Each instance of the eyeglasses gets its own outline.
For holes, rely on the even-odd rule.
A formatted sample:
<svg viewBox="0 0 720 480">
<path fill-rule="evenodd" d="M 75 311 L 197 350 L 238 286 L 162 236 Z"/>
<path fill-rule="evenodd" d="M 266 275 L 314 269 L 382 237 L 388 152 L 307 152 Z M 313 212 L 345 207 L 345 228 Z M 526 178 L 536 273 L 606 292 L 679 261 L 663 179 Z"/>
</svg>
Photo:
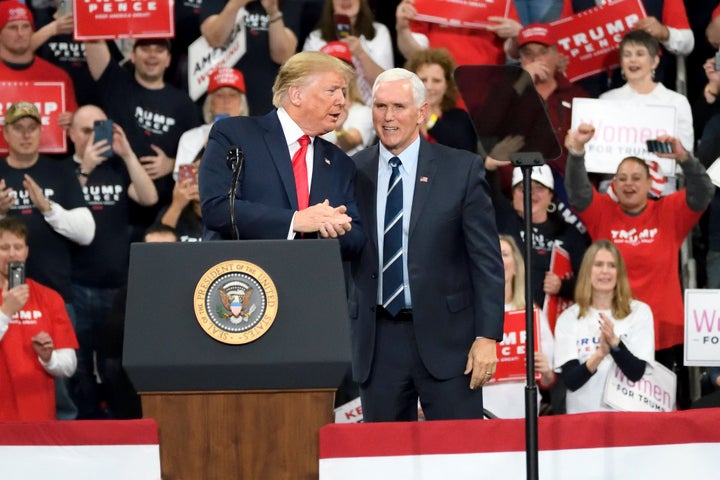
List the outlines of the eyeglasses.
<svg viewBox="0 0 720 480">
<path fill-rule="evenodd" d="M 32 134 L 40 129 L 40 124 L 36 122 L 31 123 L 33 124 L 28 124 L 27 126 L 23 126 L 18 123 L 14 123 L 9 126 L 10 130 L 17 134 L 21 135 Z"/>
</svg>

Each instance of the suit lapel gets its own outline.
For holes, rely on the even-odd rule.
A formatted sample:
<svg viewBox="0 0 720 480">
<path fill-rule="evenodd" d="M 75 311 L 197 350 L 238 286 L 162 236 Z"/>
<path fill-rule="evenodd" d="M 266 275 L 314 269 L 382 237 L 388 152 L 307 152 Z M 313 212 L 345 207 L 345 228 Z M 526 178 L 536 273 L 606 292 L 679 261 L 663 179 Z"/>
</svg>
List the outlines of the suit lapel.
<svg viewBox="0 0 720 480">
<path fill-rule="evenodd" d="M 265 128 L 264 140 L 270 153 L 270 157 L 276 168 L 286 193 L 291 208 L 297 210 L 298 206 L 293 169 L 291 160 L 283 131 L 275 110 L 274 110 L 261 119 L 261 123 Z"/>
<path fill-rule="evenodd" d="M 314 152 L 313 157 L 313 170 L 310 191 L 310 200 L 309 205 L 312 205 L 323 202 L 327 197 L 326 193 L 319 196 L 315 192 L 333 192 L 332 183 L 332 160 L 326 156 L 327 153 L 321 141 L 316 137 L 313 143 Z"/>
<path fill-rule="evenodd" d="M 419 219 L 428 198 L 431 187 L 437 171 L 437 163 L 429 143 L 421 138 L 420 148 L 418 158 L 418 163 L 413 198 L 413 202 L 409 227 L 408 237 L 411 237 Z"/>
</svg>

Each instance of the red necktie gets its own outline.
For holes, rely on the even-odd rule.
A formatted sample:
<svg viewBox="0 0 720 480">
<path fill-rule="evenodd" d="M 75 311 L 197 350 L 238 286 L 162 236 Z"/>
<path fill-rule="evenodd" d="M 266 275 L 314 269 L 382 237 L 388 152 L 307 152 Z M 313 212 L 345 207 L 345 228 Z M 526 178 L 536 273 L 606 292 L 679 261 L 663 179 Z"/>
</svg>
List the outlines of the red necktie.
<svg viewBox="0 0 720 480">
<path fill-rule="evenodd" d="M 308 178 L 306 160 L 306 156 L 310 139 L 308 135 L 304 135 L 298 139 L 300 146 L 299 150 L 293 155 L 292 162 L 296 188 L 298 204 L 298 210 L 303 210 L 309 206 L 309 195 Z"/>
</svg>

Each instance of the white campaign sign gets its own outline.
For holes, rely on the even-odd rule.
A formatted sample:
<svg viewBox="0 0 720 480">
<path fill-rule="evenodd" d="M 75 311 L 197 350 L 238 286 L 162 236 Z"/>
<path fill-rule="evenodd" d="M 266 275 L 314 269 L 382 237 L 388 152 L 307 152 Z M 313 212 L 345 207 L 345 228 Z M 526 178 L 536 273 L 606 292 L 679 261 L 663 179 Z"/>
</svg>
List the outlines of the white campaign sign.
<svg viewBox="0 0 720 480">
<path fill-rule="evenodd" d="M 335 423 L 361 423 L 363 420 L 363 415 L 360 396 L 334 409 L 335 419 Z"/>
<path fill-rule="evenodd" d="M 582 98 L 574 98 L 572 109 L 572 129 L 577 128 L 580 123 L 591 123 L 595 128 L 595 135 L 585 146 L 585 162 L 587 171 L 614 174 L 621 160 L 629 156 L 635 156 L 647 160 L 656 160 L 667 177 L 675 174 L 675 161 L 658 157 L 647 150 L 646 140 L 654 139 L 661 134 L 676 135 L 676 112 L 675 107 L 664 105 L 646 105 L 619 101 Z"/>
<path fill-rule="evenodd" d="M 686 289 L 684 302 L 685 310 L 684 361 L 686 366 L 720 366 L 720 289 Z"/>
<path fill-rule="evenodd" d="M 195 100 L 201 97 L 207 90 L 210 72 L 220 66 L 233 67 L 242 57 L 246 51 L 246 35 L 245 18 L 246 12 L 245 8 L 241 8 L 236 17 L 236 23 L 228 44 L 223 47 L 215 48 L 211 47 L 203 36 L 199 37 L 188 47 L 188 88 L 190 97 Z"/>
<path fill-rule="evenodd" d="M 651 412 L 667 412 L 675 410 L 676 392 L 676 374 L 657 362 L 647 365 L 645 373 L 639 381 L 633 382 L 628 379 L 617 365 L 609 372 L 605 386 L 603 397 L 604 403 L 617 410 L 624 411 Z"/>
</svg>

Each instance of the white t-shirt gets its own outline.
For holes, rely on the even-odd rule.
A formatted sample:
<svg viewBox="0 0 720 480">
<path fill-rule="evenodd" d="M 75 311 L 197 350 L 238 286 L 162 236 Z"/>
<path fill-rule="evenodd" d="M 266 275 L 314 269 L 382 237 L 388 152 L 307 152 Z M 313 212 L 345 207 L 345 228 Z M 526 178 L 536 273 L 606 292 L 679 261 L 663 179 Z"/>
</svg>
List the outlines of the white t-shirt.
<svg viewBox="0 0 720 480">
<path fill-rule="evenodd" d="M 348 111 L 348 116 L 343 125 L 344 130 L 348 130 L 354 128 L 358 130 L 361 136 L 362 140 L 361 144 L 350 150 L 344 153 L 350 156 L 368 147 L 374 139 L 375 136 L 372 118 L 372 112 L 371 108 L 361 103 L 354 102 L 350 107 Z M 334 130 L 322 136 L 322 138 L 334 144 L 337 144 L 337 137 Z"/>
<path fill-rule="evenodd" d="M 194 162 L 198 154 L 207 143 L 209 133 L 213 124 L 204 124 L 184 132 L 179 139 L 178 146 L 173 174 L 174 178 L 177 182 L 180 165 L 187 164 Z"/>
<path fill-rule="evenodd" d="M 591 307 L 585 317 L 578 318 L 579 306 L 574 304 L 562 313 L 558 319 L 555 330 L 555 369 L 558 373 L 564 364 L 572 360 L 578 360 L 582 366 L 600 346 L 599 312 L 603 313 L 614 322 L 614 331 L 632 354 L 648 363 L 654 360 L 654 336 L 653 315 L 648 305 L 635 299 L 631 303 L 631 313 L 624 319 L 616 320 L 609 310 L 599 311 Z M 602 398 L 607 376 L 615 364 L 613 357 L 609 354 L 603 358 L 596 371 L 584 385 L 575 391 L 567 390 L 566 403 L 567 413 L 580 413 L 598 411 L 612 411 L 613 409 L 603 403 Z"/>
</svg>

